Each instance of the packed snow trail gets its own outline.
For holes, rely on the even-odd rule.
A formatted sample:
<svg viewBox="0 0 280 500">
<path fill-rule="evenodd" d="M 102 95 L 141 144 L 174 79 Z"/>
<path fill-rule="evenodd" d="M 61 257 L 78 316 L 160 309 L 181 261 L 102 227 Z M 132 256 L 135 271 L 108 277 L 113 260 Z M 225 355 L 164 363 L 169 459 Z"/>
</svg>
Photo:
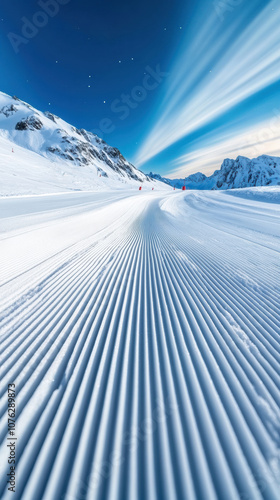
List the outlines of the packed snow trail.
<svg viewBox="0 0 280 500">
<path fill-rule="evenodd" d="M 96 194 L 78 194 L 79 202 L 62 196 L 58 208 L 49 201 L 42 211 L 42 200 L 1 200 L 2 214 L 1 250 L 3 271 L 1 278 L 1 398 L 0 402 L 1 472 L 1 494 L 3 499 L 46 500 L 275 500 L 279 498 L 279 356 L 280 310 L 279 236 L 280 204 L 272 203 L 259 189 L 257 197 L 218 192 L 158 193 L 101 197 Z M 7 490 L 7 386 L 10 382 L 16 385 L 16 493 Z"/>
</svg>

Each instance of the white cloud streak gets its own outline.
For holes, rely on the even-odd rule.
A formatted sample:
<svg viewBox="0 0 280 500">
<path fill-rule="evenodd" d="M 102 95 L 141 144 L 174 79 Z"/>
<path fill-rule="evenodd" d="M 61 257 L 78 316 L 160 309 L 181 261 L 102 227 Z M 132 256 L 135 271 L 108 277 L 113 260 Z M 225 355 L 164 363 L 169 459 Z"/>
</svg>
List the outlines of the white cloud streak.
<svg viewBox="0 0 280 500">
<path fill-rule="evenodd" d="M 267 6 L 240 34 L 213 66 L 211 72 L 205 70 L 205 76 L 197 83 L 197 79 L 204 69 L 209 67 L 209 62 L 214 60 L 225 42 L 228 35 L 217 36 L 218 44 L 213 43 L 218 30 L 222 29 L 221 24 L 216 22 L 214 27 L 214 18 L 210 17 L 191 46 L 183 54 L 177 62 L 169 78 L 176 75 L 162 102 L 163 111 L 154 127 L 140 148 L 133 162 L 139 167 L 150 159 L 189 134 L 208 124 L 236 105 L 280 79 L 280 37 L 279 33 L 280 17 L 279 0 L 271 0 Z M 203 46 L 203 54 L 200 59 L 196 60 L 197 48 L 200 42 Z M 201 46 L 197 53 L 201 54 Z M 195 90 L 191 89 L 195 83 Z"/>
<path fill-rule="evenodd" d="M 280 110 L 275 110 L 273 118 L 232 137 L 232 133 L 225 134 L 219 137 L 219 140 L 214 143 L 209 140 L 207 146 L 201 148 L 199 147 L 195 150 L 185 155 L 180 157 L 176 160 L 177 168 L 170 173 L 169 178 L 183 178 L 188 175 L 201 171 L 206 175 L 212 174 L 215 170 L 220 168 L 221 164 L 225 158 L 231 158 L 235 159 L 239 155 L 251 158 L 260 156 L 264 154 L 268 154 L 272 156 L 280 156 Z"/>
</svg>

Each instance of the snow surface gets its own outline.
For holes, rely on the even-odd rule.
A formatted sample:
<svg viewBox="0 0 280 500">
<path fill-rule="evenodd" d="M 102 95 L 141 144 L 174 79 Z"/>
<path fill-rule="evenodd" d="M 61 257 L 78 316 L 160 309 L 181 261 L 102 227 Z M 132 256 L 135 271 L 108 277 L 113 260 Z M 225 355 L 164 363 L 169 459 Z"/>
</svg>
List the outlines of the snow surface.
<svg viewBox="0 0 280 500">
<path fill-rule="evenodd" d="M 113 171 L 109 172 L 109 168 L 103 165 L 103 169 L 108 169 L 108 177 L 100 176 L 99 172 L 94 165 L 86 165 L 82 167 L 74 167 L 68 163 L 58 159 L 51 161 L 47 158 L 42 157 L 38 154 L 23 147 L 17 146 L 11 141 L 0 136 L 0 196 L 36 195 L 49 193 L 56 193 L 82 191 L 97 191 L 102 192 L 106 191 L 129 190 L 137 191 L 141 185 L 143 190 L 151 191 L 152 188 L 161 190 L 165 189 L 171 190 L 171 187 L 166 187 L 163 183 L 156 181 L 149 182 L 145 180 L 141 182 L 124 177 Z"/>
<path fill-rule="evenodd" d="M 279 187 L 232 191 L 152 192 L 71 193 L 0 199 L 1 251 L 2 266 L 0 286 L 1 359 L 0 440 L 2 499 L 45 500 L 262 500 L 279 499 L 279 375 L 280 291 L 279 260 L 280 220 Z M 17 444 L 16 493 L 8 493 L 6 484 L 7 462 L 7 383 L 16 383 L 17 416 L 16 425 Z M 63 186 L 55 179 L 55 191 Z"/>
</svg>

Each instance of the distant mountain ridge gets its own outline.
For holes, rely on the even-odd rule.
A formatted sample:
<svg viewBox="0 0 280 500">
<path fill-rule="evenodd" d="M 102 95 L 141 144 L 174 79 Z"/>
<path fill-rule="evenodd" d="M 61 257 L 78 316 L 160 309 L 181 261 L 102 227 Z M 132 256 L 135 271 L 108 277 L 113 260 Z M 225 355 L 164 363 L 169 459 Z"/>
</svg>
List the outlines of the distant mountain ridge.
<svg viewBox="0 0 280 500">
<path fill-rule="evenodd" d="M 261 186 L 269 186 L 280 185 L 280 158 L 266 155 L 263 155 L 254 159 L 250 159 L 239 155 L 235 160 L 231 159 L 225 159 L 222 164 L 220 169 L 215 171 L 212 175 L 208 177 L 199 172 L 186 177 L 186 179 L 169 179 L 156 174 L 150 173 L 149 176 L 168 185 L 181 189 L 184 184 L 187 189 L 212 190 L 241 188 Z"/>
<path fill-rule="evenodd" d="M 221 168 L 208 177 L 199 172 L 191 175 L 184 179 L 169 179 L 153 173 L 146 175 L 125 159 L 118 149 L 110 146 L 103 140 L 96 135 L 83 129 L 78 129 L 50 112 L 42 112 L 16 97 L 11 97 L 4 93 L 0 92 L 0 138 L 2 142 L 1 149 L 7 151 L 9 147 L 7 141 L 11 144 L 11 152 L 13 146 L 18 146 L 35 154 L 31 157 L 32 168 L 42 165 L 37 155 L 49 161 L 49 165 L 54 165 L 56 172 L 49 170 L 45 163 L 45 180 L 50 181 L 55 173 L 59 184 L 62 188 L 65 182 L 61 180 L 62 176 L 67 177 L 67 189 L 72 187 L 70 182 L 74 182 L 73 188 L 83 189 L 87 186 L 91 189 L 103 189 L 107 186 L 113 188 L 135 185 L 135 182 L 152 187 L 157 181 L 180 189 L 184 184 L 187 189 L 227 189 L 274 185 L 280 185 L 280 158 L 264 155 L 254 159 L 239 156 L 235 159 L 224 159 Z M 4 170 L 6 175 L 18 177 L 20 172 L 12 173 L 12 168 L 20 165 L 11 163 L 5 151 L 4 158 L 9 164 L 9 170 Z M 18 161 L 14 156 L 10 158 Z"/>
<path fill-rule="evenodd" d="M 15 144 L 34 152 L 52 161 L 61 161 L 75 167 L 91 166 L 94 173 L 104 178 L 109 177 L 116 180 L 126 181 L 149 182 L 152 180 L 126 160 L 117 148 L 112 147 L 96 135 L 83 129 L 78 129 L 48 111 L 44 113 L 15 97 L 11 97 L 4 93 L 0 92 L 0 136 L 11 141 Z"/>
</svg>

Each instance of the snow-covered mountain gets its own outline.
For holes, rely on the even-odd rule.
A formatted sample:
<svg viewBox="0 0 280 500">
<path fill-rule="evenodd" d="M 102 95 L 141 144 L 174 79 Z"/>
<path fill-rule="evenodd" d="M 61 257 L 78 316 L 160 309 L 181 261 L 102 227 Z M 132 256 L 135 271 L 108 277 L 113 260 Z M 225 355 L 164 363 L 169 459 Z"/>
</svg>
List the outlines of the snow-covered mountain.
<svg viewBox="0 0 280 500">
<path fill-rule="evenodd" d="M 213 182 L 212 189 L 226 189 L 252 187 L 259 186 L 276 185 L 280 184 L 280 158 L 263 155 L 255 159 L 250 159 L 240 156 L 235 160 L 229 159 L 224 160 L 220 170 L 215 171 L 213 175 L 204 182 Z"/>
<path fill-rule="evenodd" d="M 180 189 L 185 183 L 187 189 L 210 189 L 219 190 L 260 186 L 267 186 L 280 185 L 280 158 L 263 155 L 254 159 L 249 159 L 245 157 L 239 156 L 235 160 L 231 159 L 225 159 L 222 164 L 220 170 L 216 170 L 212 175 L 208 177 L 199 172 L 191 175 L 184 179 L 172 179 L 164 178 L 157 174 L 150 173 L 148 176 Z"/>
<path fill-rule="evenodd" d="M 13 170 L 19 168 L 19 162 L 28 152 L 29 158 L 27 162 L 31 166 L 24 177 L 32 175 L 32 169 L 45 167 L 49 169 L 48 182 L 53 182 L 57 176 L 67 176 L 69 188 L 71 183 L 71 176 L 75 179 L 72 187 L 84 189 L 89 189 L 107 186 L 114 186 L 135 185 L 135 183 L 154 185 L 153 181 L 124 158 L 118 149 L 110 146 L 96 135 L 83 129 L 78 129 L 48 111 L 44 113 L 15 97 L 11 97 L 4 93 L 0 92 L 0 165 L 4 175 L 14 173 L 17 177 L 20 172 Z"/>
</svg>

